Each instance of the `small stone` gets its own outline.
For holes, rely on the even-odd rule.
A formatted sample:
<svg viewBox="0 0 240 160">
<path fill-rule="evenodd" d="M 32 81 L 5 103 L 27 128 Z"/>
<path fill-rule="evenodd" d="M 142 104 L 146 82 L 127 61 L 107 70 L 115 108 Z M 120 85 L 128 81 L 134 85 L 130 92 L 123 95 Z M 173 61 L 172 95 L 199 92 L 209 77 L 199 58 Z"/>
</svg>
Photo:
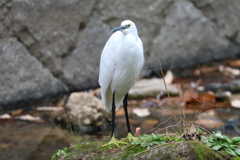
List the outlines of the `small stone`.
<svg viewBox="0 0 240 160">
<path fill-rule="evenodd" d="M 136 99 L 138 99 L 148 97 L 155 97 L 161 92 L 163 92 L 163 94 L 167 94 L 163 79 L 155 78 L 151 79 L 143 79 L 139 81 L 137 81 L 133 88 L 129 91 L 129 98 Z M 167 84 L 167 88 L 170 95 L 179 95 L 179 92 L 177 88 L 169 84 Z"/>
<path fill-rule="evenodd" d="M 84 125 L 90 125 L 91 123 L 90 119 L 86 118 L 88 119 L 84 119 L 83 122 Z"/>
<path fill-rule="evenodd" d="M 132 112 L 138 116 L 139 117 L 144 117 L 150 115 L 150 113 L 148 109 L 149 108 L 134 108 Z"/>
<path fill-rule="evenodd" d="M 102 117 L 104 115 L 101 113 L 95 113 L 93 116 L 95 121 L 96 121 Z"/>
<path fill-rule="evenodd" d="M 96 124 L 96 126 L 102 126 L 103 124 L 103 122 L 102 121 L 98 121 Z"/>
<path fill-rule="evenodd" d="M 4 115 L 0 115 L 0 119 L 10 119 L 12 117 L 8 114 L 2 114 Z"/>
</svg>

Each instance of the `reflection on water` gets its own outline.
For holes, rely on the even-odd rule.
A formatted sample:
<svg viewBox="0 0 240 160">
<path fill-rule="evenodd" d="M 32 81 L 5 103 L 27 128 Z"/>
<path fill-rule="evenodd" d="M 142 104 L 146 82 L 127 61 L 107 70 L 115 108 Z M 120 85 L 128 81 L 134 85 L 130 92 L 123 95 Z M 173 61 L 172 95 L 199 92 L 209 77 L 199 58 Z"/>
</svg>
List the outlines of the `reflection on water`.
<svg viewBox="0 0 240 160">
<path fill-rule="evenodd" d="M 17 120 L 13 120 L 9 122 L 1 122 L 0 129 L 1 134 L 0 135 L 0 151 L 1 159 L 22 160 L 27 160 L 27 159 L 31 160 L 50 159 L 50 156 L 60 148 L 64 147 L 69 146 L 69 142 L 68 137 L 72 136 L 70 133 L 52 124 L 46 123 L 41 123 L 29 122 Z"/>
</svg>

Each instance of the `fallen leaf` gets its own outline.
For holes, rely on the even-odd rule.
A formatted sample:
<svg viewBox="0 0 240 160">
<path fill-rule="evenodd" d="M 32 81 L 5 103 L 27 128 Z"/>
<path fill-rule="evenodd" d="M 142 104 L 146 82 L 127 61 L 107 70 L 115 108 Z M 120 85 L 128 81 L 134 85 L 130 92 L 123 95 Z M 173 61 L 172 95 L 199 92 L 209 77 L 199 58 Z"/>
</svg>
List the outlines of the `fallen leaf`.
<svg viewBox="0 0 240 160">
<path fill-rule="evenodd" d="M 20 115 L 23 111 L 22 109 L 18 109 L 18 110 L 13 111 L 12 110 L 11 115 L 16 116 L 16 115 Z"/>
<path fill-rule="evenodd" d="M 185 104 L 185 108 L 188 109 L 201 111 L 205 111 L 213 109 L 222 108 L 227 108 L 231 107 L 231 104 L 228 102 L 213 102 L 215 103 L 211 102 L 189 102 Z"/>
<path fill-rule="evenodd" d="M 200 68 L 201 73 L 204 74 L 214 73 L 214 72 L 218 71 L 218 67 L 209 67 L 203 66 L 205 67 Z"/>
<path fill-rule="evenodd" d="M 215 102 L 216 96 L 213 92 L 209 91 L 207 92 L 205 92 L 201 94 L 199 94 L 195 97 L 193 97 L 188 101 L 193 102 L 204 102 L 202 103 L 207 102 Z"/>
<path fill-rule="evenodd" d="M 192 124 L 190 128 L 184 133 L 183 138 L 187 140 L 192 140 L 199 141 L 199 138 L 200 136 L 197 130 L 196 129 L 195 125 Z"/>
<path fill-rule="evenodd" d="M 198 92 L 194 90 L 190 89 L 188 90 L 186 90 L 182 96 L 181 95 L 180 99 L 182 102 L 186 102 L 190 101 L 193 97 L 197 97 L 198 96 Z"/>
<path fill-rule="evenodd" d="M 139 117 L 144 117 L 150 115 L 149 109 L 147 108 L 135 108 L 131 111 Z"/>
<path fill-rule="evenodd" d="M 240 60 L 233 60 L 235 61 L 230 61 L 229 64 L 230 66 L 236 68 L 240 68 Z"/>
<path fill-rule="evenodd" d="M 209 129 L 214 129 L 219 127 L 224 124 L 222 121 L 218 121 L 210 119 L 198 119 L 200 120 L 197 120 L 194 122 L 197 126 L 198 125 L 205 127 Z"/>
<path fill-rule="evenodd" d="M 0 115 L 0 119 L 10 119 L 12 117 L 8 114 L 2 114 L 4 115 Z"/>
</svg>

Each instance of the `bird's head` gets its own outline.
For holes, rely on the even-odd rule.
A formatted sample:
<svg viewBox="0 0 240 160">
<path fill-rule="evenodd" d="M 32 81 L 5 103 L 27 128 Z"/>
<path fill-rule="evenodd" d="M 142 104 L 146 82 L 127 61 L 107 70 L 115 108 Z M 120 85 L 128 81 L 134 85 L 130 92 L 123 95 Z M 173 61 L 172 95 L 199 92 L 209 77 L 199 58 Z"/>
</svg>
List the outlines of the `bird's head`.
<svg viewBox="0 0 240 160">
<path fill-rule="evenodd" d="M 137 34 L 137 29 L 135 24 L 133 24 L 135 23 L 129 20 L 125 20 L 120 24 L 122 25 L 118 27 L 111 30 L 113 32 L 120 31 L 124 33 L 125 34 Z"/>
</svg>

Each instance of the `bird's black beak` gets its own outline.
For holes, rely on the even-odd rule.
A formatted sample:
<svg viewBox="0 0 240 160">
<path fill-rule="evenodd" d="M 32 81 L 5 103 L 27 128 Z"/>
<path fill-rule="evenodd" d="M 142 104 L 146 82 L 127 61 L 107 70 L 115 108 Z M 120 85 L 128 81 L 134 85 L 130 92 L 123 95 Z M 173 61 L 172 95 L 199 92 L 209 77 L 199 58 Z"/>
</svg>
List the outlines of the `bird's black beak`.
<svg viewBox="0 0 240 160">
<path fill-rule="evenodd" d="M 111 32 L 115 32 L 119 30 L 122 30 L 128 28 L 124 25 L 119 27 L 118 27 L 111 30 Z"/>
</svg>

